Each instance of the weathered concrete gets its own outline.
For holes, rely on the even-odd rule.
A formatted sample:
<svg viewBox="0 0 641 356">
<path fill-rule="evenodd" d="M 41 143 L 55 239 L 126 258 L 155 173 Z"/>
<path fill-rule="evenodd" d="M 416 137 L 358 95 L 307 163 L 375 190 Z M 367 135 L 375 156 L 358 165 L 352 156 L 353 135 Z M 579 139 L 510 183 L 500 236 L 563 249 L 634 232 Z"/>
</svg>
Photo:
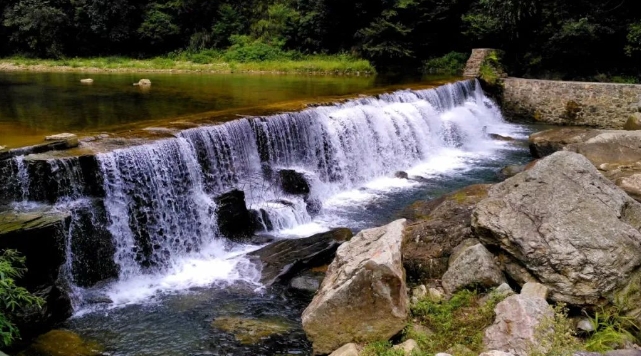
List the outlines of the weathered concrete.
<svg viewBox="0 0 641 356">
<path fill-rule="evenodd" d="M 503 110 L 508 118 L 518 120 L 532 120 L 543 123 L 622 129 L 628 120 L 637 113 L 641 111 L 641 85 L 606 83 L 573 82 L 561 81 L 535 80 L 516 78 L 505 78 L 504 82 L 503 99 Z"/>
</svg>

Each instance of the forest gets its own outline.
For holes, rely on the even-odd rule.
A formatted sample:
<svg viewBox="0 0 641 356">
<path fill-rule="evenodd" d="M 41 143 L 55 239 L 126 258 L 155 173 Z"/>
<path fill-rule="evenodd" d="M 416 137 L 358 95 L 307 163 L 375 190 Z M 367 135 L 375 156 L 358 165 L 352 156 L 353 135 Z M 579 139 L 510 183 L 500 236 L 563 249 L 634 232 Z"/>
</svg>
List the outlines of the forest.
<svg viewBox="0 0 641 356">
<path fill-rule="evenodd" d="M 369 60 L 378 69 L 395 68 L 409 71 L 419 68 L 429 71 L 457 70 L 473 47 L 492 47 L 504 50 L 510 74 L 545 78 L 638 81 L 641 73 L 638 64 L 641 59 L 641 14 L 635 0 L 280 0 L 19 0 L 0 0 L 0 57 L 17 56 L 40 58 L 58 58 L 125 56 L 131 58 L 147 58 L 155 56 L 179 57 L 188 54 L 193 62 L 206 62 L 214 56 L 237 62 L 296 58 L 311 54 L 342 55 Z"/>
</svg>

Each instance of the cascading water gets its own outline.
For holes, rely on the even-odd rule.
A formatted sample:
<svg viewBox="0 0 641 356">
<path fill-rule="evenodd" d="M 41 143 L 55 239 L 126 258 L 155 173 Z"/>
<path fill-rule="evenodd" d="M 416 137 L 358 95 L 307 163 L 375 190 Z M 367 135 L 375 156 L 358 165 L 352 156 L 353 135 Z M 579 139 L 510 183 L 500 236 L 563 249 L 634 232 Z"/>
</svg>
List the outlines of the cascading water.
<svg viewBox="0 0 641 356">
<path fill-rule="evenodd" d="M 347 192 L 368 196 L 366 190 L 402 170 L 423 177 L 437 166 L 451 164 L 452 157 L 468 152 L 491 152 L 493 146 L 486 136 L 487 131 L 504 124 L 499 110 L 474 81 L 465 81 L 427 90 L 398 92 L 367 98 L 362 98 L 331 106 L 325 106 L 260 118 L 247 118 L 218 125 L 182 131 L 174 138 L 98 154 L 95 163 L 99 178 L 91 175 L 88 161 L 75 158 L 46 160 L 46 168 L 37 165 L 26 171 L 23 158 L 15 158 L 8 169 L 18 172 L 18 180 L 9 182 L 2 194 L 18 200 L 25 197 L 61 203 L 89 196 L 103 201 L 105 226 L 115 246 L 113 256 L 119 280 L 108 293 L 115 303 L 135 302 L 148 297 L 159 290 L 169 290 L 233 279 L 257 280 L 257 273 L 241 255 L 252 247 L 230 243 L 218 233 L 215 197 L 234 189 L 243 190 L 249 208 L 261 212 L 264 226 L 270 225 L 276 235 L 296 235 L 294 229 L 307 226 L 300 235 L 332 227 L 338 220 L 334 202 Z M 275 178 L 283 168 L 304 174 L 312 190 L 304 196 L 285 193 Z M 34 193 L 34 185 L 43 180 L 41 171 L 53 177 L 57 184 L 47 183 L 55 196 Z M 312 218 L 309 207 L 311 203 L 327 207 Z M 404 187 L 415 183 L 395 179 L 391 186 Z M 138 288 L 146 291 L 137 294 L 131 291 Z"/>
</svg>

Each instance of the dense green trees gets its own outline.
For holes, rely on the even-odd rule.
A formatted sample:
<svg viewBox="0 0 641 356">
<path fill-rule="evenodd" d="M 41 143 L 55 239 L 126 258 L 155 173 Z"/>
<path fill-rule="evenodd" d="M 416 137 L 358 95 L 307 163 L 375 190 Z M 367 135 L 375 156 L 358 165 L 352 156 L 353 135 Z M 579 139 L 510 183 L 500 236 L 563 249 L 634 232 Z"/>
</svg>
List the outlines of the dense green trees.
<svg viewBox="0 0 641 356">
<path fill-rule="evenodd" d="M 297 51 L 303 53 L 347 53 L 370 59 L 379 67 L 392 65 L 416 69 L 422 61 L 455 51 L 464 52 L 473 47 L 489 46 L 504 49 L 513 65 L 512 72 L 521 75 L 589 78 L 598 74 L 639 76 L 638 62 L 641 58 L 641 16 L 632 0 L 317 0 L 249 0 L 240 2 L 225 0 L 0 0 L 0 55 L 22 54 L 43 57 L 95 56 L 120 55 L 142 57 L 178 51 L 222 50 L 232 46 L 237 50 L 250 46 L 267 56 L 272 51 Z"/>
</svg>

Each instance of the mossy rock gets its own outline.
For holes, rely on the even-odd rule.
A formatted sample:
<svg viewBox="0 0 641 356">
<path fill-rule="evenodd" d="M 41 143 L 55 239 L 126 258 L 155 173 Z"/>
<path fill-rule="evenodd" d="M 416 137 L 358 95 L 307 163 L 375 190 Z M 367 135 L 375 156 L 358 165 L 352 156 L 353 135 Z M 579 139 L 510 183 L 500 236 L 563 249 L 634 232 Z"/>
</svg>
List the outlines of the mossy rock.
<svg viewBox="0 0 641 356">
<path fill-rule="evenodd" d="M 293 329 L 293 325 L 289 322 L 283 319 L 277 318 L 253 319 L 242 317 L 229 316 L 231 317 L 222 317 L 218 318 L 211 323 L 213 327 L 234 335 L 237 341 L 245 345 L 251 345 L 259 343 L 260 341 L 269 337 L 286 333 Z"/>
<path fill-rule="evenodd" d="M 27 349 L 18 354 L 18 356 L 97 356 L 103 354 L 103 347 L 99 344 L 92 341 L 84 340 L 76 333 L 66 330 L 53 330 L 43 335 L 39 336 L 31 346 Z"/>
</svg>

